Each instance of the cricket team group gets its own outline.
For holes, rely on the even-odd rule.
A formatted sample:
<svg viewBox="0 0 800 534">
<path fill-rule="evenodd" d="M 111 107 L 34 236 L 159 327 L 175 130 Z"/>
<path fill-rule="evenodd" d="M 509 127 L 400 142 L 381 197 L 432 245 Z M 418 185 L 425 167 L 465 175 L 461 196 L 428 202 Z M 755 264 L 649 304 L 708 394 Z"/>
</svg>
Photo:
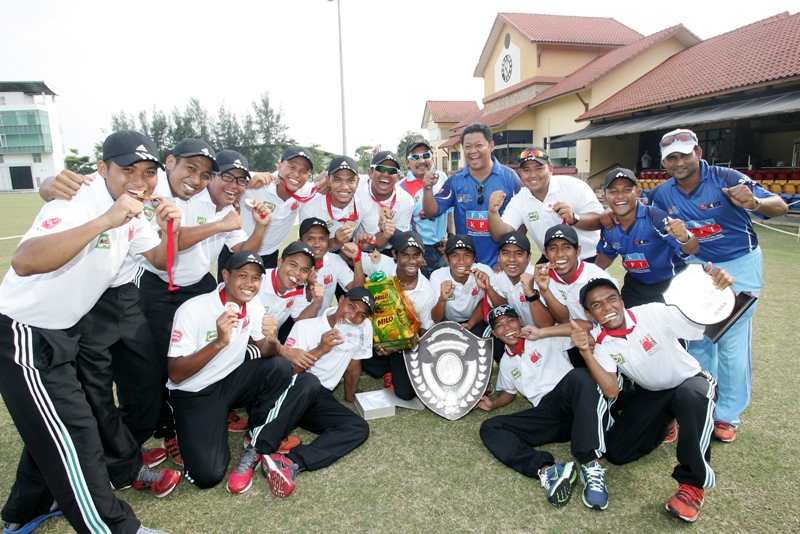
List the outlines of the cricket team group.
<svg viewBox="0 0 800 534">
<path fill-rule="evenodd" d="M 435 169 L 433 148 L 425 139 L 410 143 L 406 154 L 376 152 L 364 177 L 351 157 L 335 156 L 323 173 L 307 148 L 287 147 L 274 172 L 254 172 L 238 151 L 214 149 L 199 138 L 180 141 L 163 163 L 153 140 L 135 131 L 119 131 L 107 137 L 96 173 L 85 177 L 66 170 L 42 183 L 40 193 L 46 202 L 20 243 L 0 288 L 0 393 L 24 443 L 14 483 L 1 513 L 6 533 L 29 533 L 50 517 L 63 514 L 77 532 L 149 533 L 121 496 L 127 487 L 165 497 L 180 483 L 180 471 L 154 468 L 168 458 L 182 469 L 186 482 L 205 489 L 224 482 L 231 493 L 245 493 L 260 470 L 275 497 L 290 496 L 300 472 L 326 468 L 369 439 L 368 423 L 331 393 L 342 381 L 345 403 L 354 402 L 362 372 L 378 378 L 402 400 L 416 397 L 402 354 L 373 348 L 374 297 L 363 285 L 378 271 L 395 278 L 419 317 L 420 335 L 440 321 L 453 321 L 476 335 L 493 338 L 497 377 L 475 408 L 490 411 L 525 396 L 531 407 L 483 421 L 479 438 L 498 460 L 521 474 L 539 480 L 549 503 L 565 506 L 580 478 L 584 505 L 602 511 L 610 503 L 603 463 L 625 464 L 677 439 L 676 491 L 665 507 L 670 514 L 693 522 L 715 477 L 710 461 L 711 439 L 732 442 L 750 398 L 752 306 L 715 345 L 703 337 L 704 329 L 664 302 L 663 291 L 688 262 L 702 263 L 715 288 L 758 293 L 761 286 L 761 252 L 750 218 L 785 214 L 787 204 L 735 170 L 708 165 L 693 131 L 679 128 L 662 136 L 661 163 L 672 178 L 642 198 L 635 173 L 621 167 L 608 172 L 603 185 L 606 210 L 585 181 L 556 173 L 544 147 L 522 150 L 515 171 L 496 160 L 490 127 L 475 122 L 460 134 L 467 166 L 450 177 Z M 542 445 L 570 441 L 574 461 L 554 458 Z M 242 448 L 232 470 L 228 432 L 243 432 Z M 619 255 L 626 273 L 622 285 L 605 270 Z M 296 426 L 317 435 L 308 444 L 291 435 Z M 163 447 L 143 448 L 152 436 L 163 440 Z M 295 230 L 299 240 L 283 245 Z"/>
</svg>

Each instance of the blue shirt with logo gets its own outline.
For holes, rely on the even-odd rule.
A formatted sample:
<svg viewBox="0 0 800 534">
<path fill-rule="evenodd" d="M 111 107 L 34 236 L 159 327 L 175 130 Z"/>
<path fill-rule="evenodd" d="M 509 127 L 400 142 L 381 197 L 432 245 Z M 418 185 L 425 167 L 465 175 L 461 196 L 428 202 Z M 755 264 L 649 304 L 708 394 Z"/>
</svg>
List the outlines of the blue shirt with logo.
<svg viewBox="0 0 800 534">
<path fill-rule="evenodd" d="M 671 279 L 686 266 L 678 241 L 667 232 L 669 214 L 655 207 L 638 204 L 636 218 L 626 232 L 618 223 L 612 232 L 601 227 L 601 237 L 596 251 L 613 259 L 621 255 L 623 266 L 633 279 L 645 284 L 654 284 Z"/>
<path fill-rule="evenodd" d="M 688 230 L 699 240 L 700 248 L 697 257 L 705 261 L 717 262 L 733 260 L 749 253 L 758 247 L 757 237 L 750 218 L 750 211 L 735 205 L 721 190 L 741 184 L 747 185 L 758 199 L 774 196 L 747 176 L 727 167 L 709 166 L 705 160 L 701 160 L 701 176 L 697 187 L 688 194 L 679 189 L 673 177 L 650 192 L 648 203 L 665 211 L 671 216 L 683 220 Z M 757 212 L 756 215 L 762 218 L 767 218 Z"/>
<path fill-rule="evenodd" d="M 522 183 L 516 173 L 492 156 L 493 166 L 490 175 L 481 182 L 470 175 L 468 166 L 449 178 L 435 197 L 438 205 L 437 218 L 453 207 L 456 233 L 469 235 L 473 240 L 477 249 L 476 262 L 494 267 L 497 261 L 498 244 L 492 239 L 488 225 L 488 205 L 491 194 L 498 190 L 505 192 L 506 197 L 500 209 L 501 214 L 512 197 L 522 188 Z M 483 201 L 480 205 L 477 198 L 481 195 L 477 187 L 483 185 Z"/>
</svg>

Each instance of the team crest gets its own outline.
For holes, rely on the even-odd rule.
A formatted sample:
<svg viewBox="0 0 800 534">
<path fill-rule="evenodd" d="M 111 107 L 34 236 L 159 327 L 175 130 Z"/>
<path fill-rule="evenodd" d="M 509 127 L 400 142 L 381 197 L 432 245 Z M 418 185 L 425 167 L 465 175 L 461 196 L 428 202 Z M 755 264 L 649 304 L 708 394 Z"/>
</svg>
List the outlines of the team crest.
<svg viewBox="0 0 800 534">
<path fill-rule="evenodd" d="M 133 225 L 130 225 L 128 229 L 128 242 L 131 242 L 133 239 L 135 230 Z"/>
<path fill-rule="evenodd" d="M 479 291 L 477 286 L 473 288 L 471 295 L 473 296 L 477 296 Z"/>
<path fill-rule="evenodd" d="M 332 274 L 326 274 L 324 277 L 324 282 L 323 280 L 324 285 L 329 285 L 332 281 L 333 279 Z"/>
<path fill-rule="evenodd" d="M 265 201 L 263 201 L 263 204 L 272 212 L 274 212 L 276 205 L 273 203 Z"/>
<path fill-rule="evenodd" d="M 173 343 L 177 343 L 181 341 L 182 337 L 182 333 L 181 331 L 176 329 L 177 330 L 173 330 L 171 341 Z"/>
<path fill-rule="evenodd" d="M 296 341 L 294 338 L 290 337 L 289 336 L 286 340 L 285 345 L 287 347 L 292 347 L 295 345 Z"/>
<path fill-rule="evenodd" d="M 51 218 L 46 220 L 41 223 L 41 225 L 44 229 L 49 230 L 53 228 L 61 222 L 61 218 Z"/>
<path fill-rule="evenodd" d="M 294 302 L 294 297 L 288 299 L 286 305 L 286 309 L 287 309 L 291 308 Z"/>
<path fill-rule="evenodd" d="M 294 211 L 298 209 L 299 205 L 299 203 L 295 201 L 292 205 L 290 209 L 292 211 Z"/>
<path fill-rule="evenodd" d="M 531 354 L 530 357 L 532 363 L 537 364 L 541 359 L 541 354 L 537 351 L 539 350 L 534 349 Z"/>
<path fill-rule="evenodd" d="M 111 249 L 111 243 L 110 236 L 104 233 L 99 235 L 96 245 L 95 249 Z"/>
<path fill-rule="evenodd" d="M 644 338 L 640 340 L 640 342 L 644 350 L 650 355 L 651 355 L 661 349 L 658 344 L 654 339 L 651 334 L 647 334 Z"/>
<path fill-rule="evenodd" d="M 249 315 L 244 318 L 242 323 L 241 328 L 243 330 L 247 328 L 249 324 Z"/>
<path fill-rule="evenodd" d="M 517 380 L 521 377 L 521 373 L 519 369 L 515 367 L 512 371 L 511 373 L 514 379 Z"/>
<path fill-rule="evenodd" d="M 212 330 L 214 331 L 208 331 L 205 339 L 206 343 L 210 343 L 216 340 L 218 336 L 218 334 L 217 330 Z"/>
<path fill-rule="evenodd" d="M 669 206 L 668 205 L 667 210 L 668 213 L 673 215 L 679 213 L 679 208 L 675 206 Z"/>
</svg>

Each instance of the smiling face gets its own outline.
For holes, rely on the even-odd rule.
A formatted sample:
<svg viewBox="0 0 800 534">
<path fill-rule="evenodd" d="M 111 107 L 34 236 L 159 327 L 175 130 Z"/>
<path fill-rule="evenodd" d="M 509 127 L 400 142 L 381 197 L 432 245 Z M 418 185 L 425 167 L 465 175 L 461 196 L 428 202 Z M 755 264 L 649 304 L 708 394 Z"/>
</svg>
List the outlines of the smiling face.
<svg viewBox="0 0 800 534">
<path fill-rule="evenodd" d="M 407 278 L 412 278 L 416 277 L 424 262 L 424 257 L 422 251 L 416 247 L 410 246 L 398 253 L 394 251 L 392 253 L 397 262 L 397 273 L 403 273 Z"/>
<path fill-rule="evenodd" d="M 286 161 L 282 161 L 278 163 L 278 173 L 288 191 L 294 193 L 306 184 L 311 174 L 311 167 L 310 162 L 303 157 L 296 157 Z"/>
<path fill-rule="evenodd" d="M 310 257 L 303 253 L 297 253 L 278 259 L 276 273 L 276 278 L 280 291 L 292 290 L 306 282 L 313 266 L 313 263 Z"/>
<path fill-rule="evenodd" d="M 636 212 L 637 208 L 637 199 L 639 195 L 638 187 L 629 180 L 625 178 L 619 178 L 612 181 L 606 189 L 604 193 L 605 199 L 613 213 L 619 217 L 624 217 Z"/>
<path fill-rule="evenodd" d="M 339 169 L 334 174 L 328 176 L 331 191 L 330 192 L 331 204 L 340 209 L 345 208 L 351 201 L 357 189 L 359 179 L 357 174 L 352 171 L 345 169 Z"/>
<path fill-rule="evenodd" d="M 545 247 L 545 254 L 549 261 L 556 264 L 555 270 L 565 281 L 570 282 L 574 274 L 577 269 L 580 247 L 576 247 L 566 240 L 556 238 L 549 241 Z"/>
<path fill-rule="evenodd" d="M 179 158 L 171 155 L 167 157 L 166 166 L 167 175 L 170 188 L 174 196 L 183 200 L 187 200 L 204 189 L 207 185 L 212 176 L 212 161 L 208 158 L 204 156 L 196 156 L 185 158 Z"/>
<path fill-rule="evenodd" d="M 229 271 L 222 269 L 223 281 L 226 283 L 224 288 L 227 301 L 236 303 L 240 305 L 249 302 L 258 292 L 260 288 L 263 274 L 260 267 L 253 263 L 249 263 L 239 268 Z"/>
<path fill-rule="evenodd" d="M 675 178 L 679 185 L 690 184 L 695 184 L 700 179 L 700 161 L 702 157 L 702 149 L 696 146 L 693 151 L 688 154 L 684 154 L 675 152 L 667 156 L 662 162 L 667 173 L 671 176 Z"/>
<path fill-rule="evenodd" d="M 367 304 L 359 300 L 353 301 L 343 295 L 339 298 L 338 307 L 335 316 L 335 322 L 339 322 L 344 321 L 354 325 L 359 325 L 370 318 L 370 311 Z"/>
<path fill-rule="evenodd" d="M 107 162 L 99 161 L 97 167 L 99 174 L 105 179 L 107 188 L 112 198 L 116 200 L 121 196 L 126 194 L 142 202 L 146 201 L 138 195 L 148 196 L 153 193 L 158 180 L 157 171 L 158 167 L 155 162 L 143 160 L 128 166 L 122 167 L 111 160 Z"/>
<path fill-rule="evenodd" d="M 328 249 L 329 239 L 329 232 L 325 229 L 319 226 L 313 226 L 303 234 L 300 240 L 311 248 L 317 261 L 321 261 Z"/>
<path fill-rule="evenodd" d="M 532 194 L 541 200 L 547 193 L 552 172 L 553 166 L 549 163 L 544 165 L 536 161 L 526 161 L 520 166 L 519 171 L 520 178 L 524 186 L 528 188 Z"/>
<path fill-rule="evenodd" d="M 239 185 L 239 180 L 248 180 L 248 174 L 239 168 L 226 171 L 224 174 L 235 177 L 232 182 L 228 182 L 223 179 L 223 174 L 218 173 L 213 174 L 208 186 L 208 192 L 213 202 L 218 210 L 226 206 L 233 205 L 235 201 L 239 199 L 246 189 L 246 185 Z"/>
<path fill-rule="evenodd" d="M 519 278 L 521 274 L 525 271 L 530 259 L 530 254 L 518 246 L 513 244 L 505 244 L 498 250 L 498 265 L 506 274 L 513 281 Z"/>
<path fill-rule="evenodd" d="M 372 194 L 379 200 L 384 200 L 390 197 L 394 192 L 395 185 L 401 176 L 400 172 L 392 175 L 387 172 L 381 172 L 376 168 L 371 167 L 368 171 L 368 175 L 371 179 Z M 395 161 L 389 160 L 383 160 L 378 166 L 394 168 L 399 170 L 399 166 Z"/>
<path fill-rule="evenodd" d="M 432 156 L 427 159 L 420 158 L 415 161 L 410 158 L 407 158 L 407 165 L 408 167 L 417 179 L 422 179 L 425 173 L 432 169 L 433 165 L 433 158 Z M 415 148 L 409 155 L 417 155 L 427 153 L 431 153 L 430 149 L 423 145 L 422 145 Z"/>
<path fill-rule="evenodd" d="M 516 348 L 519 338 L 517 336 L 520 332 L 522 327 L 519 318 L 503 315 L 495 320 L 494 325 L 492 329 L 492 333 L 509 348 L 512 349 Z"/>
<path fill-rule="evenodd" d="M 601 286 L 588 292 L 584 304 L 588 314 L 596 321 L 601 324 L 607 329 L 618 329 L 625 327 L 624 304 L 619 293 L 616 289 L 606 286 Z"/>
<path fill-rule="evenodd" d="M 464 136 L 463 145 L 466 160 L 471 172 L 482 173 L 493 166 L 491 157 L 494 144 L 491 140 L 487 140 L 485 136 L 480 132 L 473 132 Z"/>
<path fill-rule="evenodd" d="M 464 283 L 469 276 L 469 272 L 475 260 L 475 254 L 472 252 L 465 249 L 454 249 L 451 253 L 447 255 L 447 260 L 450 268 L 451 276 L 460 283 Z"/>
</svg>

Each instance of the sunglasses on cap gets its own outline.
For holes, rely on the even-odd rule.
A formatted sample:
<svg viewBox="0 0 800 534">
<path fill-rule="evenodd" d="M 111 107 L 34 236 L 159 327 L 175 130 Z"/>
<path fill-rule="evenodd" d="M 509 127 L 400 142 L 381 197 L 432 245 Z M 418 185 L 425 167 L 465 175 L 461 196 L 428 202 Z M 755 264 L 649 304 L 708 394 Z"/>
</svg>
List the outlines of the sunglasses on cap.
<svg viewBox="0 0 800 534">
<path fill-rule="evenodd" d="M 542 150 L 536 149 L 532 149 L 528 150 L 524 150 L 519 156 L 519 160 L 524 160 L 534 158 L 540 158 L 544 159 L 549 160 L 549 156 Z"/>
<path fill-rule="evenodd" d="M 395 175 L 401 173 L 400 169 L 394 167 L 379 165 L 371 165 L 371 167 L 380 173 L 387 173 L 391 175 Z"/>
<path fill-rule="evenodd" d="M 424 153 L 412 154 L 407 157 L 413 161 L 416 161 L 420 159 L 426 159 L 424 160 L 430 159 L 432 155 L 431 152 L 422 152 Z"/>
<path fill-rule="evenodd" d="M 675 134 L 667 136 L 661 140 L 660 145 L 662 147 L 667 147 L 676 141 L 681 142 L 686 142 L 693 141 L 694 143 L 698 142 L 697 138 L 693 133 L 689 132 L 680 132 Z"/>
</svg>

